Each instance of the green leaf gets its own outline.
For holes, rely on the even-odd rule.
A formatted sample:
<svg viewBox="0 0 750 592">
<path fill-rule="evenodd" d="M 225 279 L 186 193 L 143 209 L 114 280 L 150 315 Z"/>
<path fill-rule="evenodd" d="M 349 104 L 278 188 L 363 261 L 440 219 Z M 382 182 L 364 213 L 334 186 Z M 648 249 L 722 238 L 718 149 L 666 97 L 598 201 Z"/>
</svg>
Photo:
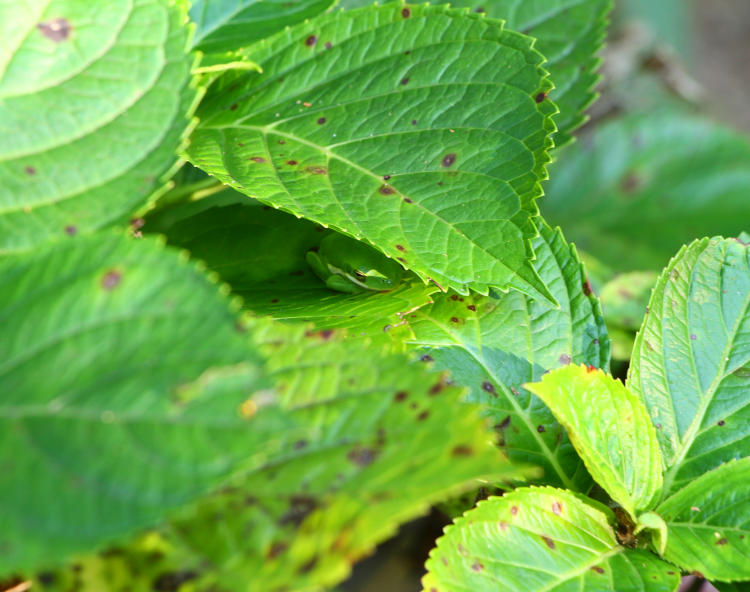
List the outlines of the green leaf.
<svg viewBox="0 0 750 592">
<path fill-rule="evenodd" d="M 469 288 L 486 293 L 490 287 L 514 288 L 536 297 L 550 297 L 531 265 L 529 240 L 537 234 L 530 217 L 536 213 L 535 198 L 540 194 L 553 124 L 549 115 L 555 108 L 545 97 L 550 85 L 530 38 L 503 29 L 500 22 L 440 6 L 390 4 L 385 6 L 323 15 L 246 49 L 245 56 L 263 67 L 264 73 L 226 73 L 210 89 L 200 109 L 201 124 L 193 135 L 188 154 L 190 161 L 245 194 L 370 243 L 422 277 L 467 294 Z"/>
<path fill-rule="evenodd" d="M 0 33 L 6 49 L 0 51 L 0 211 L 0 253 L 27 249 L 45 240 L 89 232 L 121 220 L 144 203 L 149 195 L 163 183 L 160 179 L 175 162 L 197 93 L 190 84 L 190 69 L 193 59 L 187 52 L 188 30 L 184 25 L 184 9 L 166 0 L 146 0 L 95 4 L 62 0 L 52 3 L 4 3 L 0 10 Z"/>
<path fill-rule="evenodd" d="M 455 382 L 470 387 L 469 400 L 483 404 L 511 458 L 543 467 L 545 483 L 581 491 L 589 490 L 591 480 L 562 428 L 541 401 L 522 387 L 525 382 L 537 380 L 548 370 L 573 362 L 608 368 L 609 343 L 597 300 L 591 292 L 574 247 L 568 245 L 560 232 L 542 224 L 533 245 L 537 257 L 534 263 L 540 276 L 560 304 L 560 308 L 528 298 L 517 292 L 467 297 L 455 294 L 435 296 L 435 304 L 407 316 L 407 320 L 415 335 L 414 343 L 420 346 L 421 353 L 434 359 L 437 366 L 449 370 Z"/>
<path fill-rule="evenodd" d="M 554 118 L 558 130 L 553 136 L 556 148 L 572 142 L 574 131 L 586 121 L 585 110 L 597 97 L 593 89 L 600 78 L 596 71 L 601 60 L 596 56 L 603 45 L 608 21 L 607 17 L 612 7 L 612 0 L 548 0 L 532 2 L 525 0 L 458 0 L 454 6 L 468 6 L 477 12 L 482 11 L 489 17 L 504 19 L 506 27 L 538 39 L 534 47 L 547 58 L 545 66 L 555 87 L 548 95 L 561 111 Z"/>
<path fill-rule="evenodd" d="M 196 589 L 269 590 L 285 587 L 296 590 L 312 590 L 336 583 L 348 574 L 351 563 L 371 551 L 375 544 L 394 534 L 396 526 L 427 511 L 431 504 L 471 487 L 478 478 L 521 478 L 526 471 L 510 464 L 490 443 L 489 435 L 474 406 L 457 404 L 461 390 L 446 383 L 444 374 L 433 372 L 404 355 L 383 355 L 363 341 L 344 342 L 339 332 L 304 332 L 297 326 L 265 324 L 253 330 L 268 357 L 273 382 L 293 423 L 280 454 L 261 471 L 233 480 L 221 491 L 182 513 L 161 531 L 182 573 L 194 573 Z"/>
<path fill-rule="evenodd" d="M 547 591 L 563 592 L 585 590 L 589 592 L 609 592 L 613 590 L 644 591 L 676 591 L 680 581 L 678 570 L 647 552 L 619 546 L 606 514 L 583 498 L 566 491 L 550 488 L 523 488 L 499 498 L 491 498 L 467 513 L 448 528 L 431 553 L 426 565 L 428 572 L 422 581 L 424 591 L 476 592 L 504 590 Z"/>
<path fill-rule="evenodd" d="M 95 546 L 160 520 L 167 511 L 206 492 L 234 471 L 259 464 L 272 444 L 274 428 L 284 424 L 242 416 L 242 405 L 258 388 L 260 354 L 236 328 L 236 313 L 212 282 L 174 251 L 167 251 L 152 239 L 139 241 L 107 234 L 80 237 L 0 259 L 0 361 L 0 535 L 0 573 L 61 560 L 70 552 Z"/>
<path fill-rule="evenodd" d="M 330 290 L 312 271 L 305 259 L 307 251 L 317 246 L 329 232 L 312 223 L 247 200 L 244 196 L 229 189 L 200 200 L 160 210 L 145 220 L 144 231 L 165 233 L 170 244 L 187 249 L 193 257 L 205 262 L 209 270 L 215 271 L 244 300 L 244 307 L 256 313 L 284 320 L 312 321 L 319 329 L 348 328 L 350 336 L 390 340 L 394 329 L 402 334 L 405 314 L 432 302 L 431 295 L 438 291 L 437 286 L 424 284 L 411 275 L 393 290 L 381 293 L 346 294 Z"/>
<path fill-rule="evenodd" d="M 750 214 L 750 143 L 747 138 L 699 118 L 678 111 L 621 118 L 600 127 L 587 139 L 561 154 L 542 201 L 543 213 L 548 220 L 565 228 L 567 235 L 577 246 L 619 270 L 660 270 L 683 244 L 699 236 L 735 236 L 747 228 Z"/>
<path fill-rule="evenodd" d="M 662 462 L 655 430 L 644 405 L 619 381 L 599 370 L 581 365 L 571 365 L 548 372 L 538 383 L 526 385 L 528 389 L 541 398 L 566 430 L 572 442 L 595 481 L 617 502 L 635 518 L 636 512 L 651 509 L 658 499 L 662 484 Z"/>
<path fill-rule="evenodd" d="M 730 459 L 750 456 L 750 410 L 745 401 L 750 384 L 750 248 L 738 239 L 699 239 L 681 250 L 659 278 L 649 304 L 649 312 L 637 337 L 626 385 L 645 403 L 655 426 L 666 468 L 663 487 L 665 496 Z"/>
<path fill-rule="evenodd" d="M 208 52 L 220 52 L 237 49 L 269 36 L 285 28 L 315 16 L 329 8 L 335 0 L 195 0 L 190 9 L 190 17 L 197 25 L 192 45 L 197 49 Z"/>
<path fill-rule="evenodd" d="M 609 325 L 634 331 L 638 330 L 645 314 L 652 289 L 658 277 L 657 273 L 649 271 L 637 271 L 617 275 L 606 283 L 602 288 L 599 295 L 605 320 Z"/>
<path fill-rule="evenodd" d="M 737 461 L 730 461 L 692 481 L 663 502 L 657 510 L 667 522 L 669 534 L 664 557 L 687 571 L 700 571 L 706 578 L 727 581 L 750 580 L 750 512 L 750 457 Z"/>
</svg>

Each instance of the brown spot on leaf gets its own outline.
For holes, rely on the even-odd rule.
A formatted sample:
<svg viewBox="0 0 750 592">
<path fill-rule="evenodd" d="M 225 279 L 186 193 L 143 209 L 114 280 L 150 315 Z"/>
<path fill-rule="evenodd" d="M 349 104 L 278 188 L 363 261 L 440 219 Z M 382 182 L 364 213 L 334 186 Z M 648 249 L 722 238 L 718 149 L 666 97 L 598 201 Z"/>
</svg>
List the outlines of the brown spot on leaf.
<svg viewBox="0 0 750 592">
<path fill-rule="evenodd" d="M 417 120 L 412 120 L 411 123 L 413 125 L 417 125 Z"/>
<path fill-rule="evenodd" d="M 274 559 L 286 550 L 288 546 L 286 543 L 280 541 L 272 544 L 266 556 L 269 559 Z"/>
<path fill-rule="evenodd" d="M 286 163 L 287 164 L 291 166 L 294 166 L 298 164 L 298 161 L 294 160 L 287 160 Z"/>
<path fill-rule="evenodd" d="M 562 513 L 562 506 L 561 502 L 557 501 L 554 501 L 552 505 L 552 510 L 554 514 L 560 516 Z"/>
<path fill-rule="evenodd" d="M 395 190 L 387 184 L 384 184 L 379 187 L 378 192 L 383 195 L 391 195 L 395 193 Z"/>
<path fill-rule="evenodd" d="M 536 103 L 540 103 L 544 101 L 547 97 L 547 94 L 544 92 L 539 92 L 535 97 L 535 101 Z"/>
<path fill-rule="evenodd" d="M 477 311 L 476 310 L 476 306 L 474 305 L 467 305 L 467 309 L 473 312 Z"/>
<path fill-rule="evenodd" d="M 470 446 L 466 445 L 459 445 L 454 447 L 452 451 L 452 455 L 456 457 L 462 456 L 463 457 L 467 457 L 473 455 L 473 450 Z"/>
<path fill-rule="evenodd" d="M 122 273 L 114 269 L 113 269 L 106 272 L 102 278 L 100 282 L 101 287 L 106 291 L 110 291 L 117 287 L 121 283 Z"/>
<path fill-rule="evenodd" d="M 623 192 L 627 194 L 630 194 L 636 191 L 642 184 L 640 179 L 635 173 L 631 172 L 623 177 L 620 182 L 620 187 Z"/>
<path fill-rule="evenodd" d="M 426 411 L 422 411 L 417 417 L 417 421 L 423 421 L 429 417 L 430 413 L 428 410 L 424 410 Z"/>
<path fill-rule="evenodd" d="M 517 506 L 516 507 L 515 505 L 511 507 L 510 512 L 513 516 L 517 515 L 519 510 Z"/>
<path fill-rule="evenodd" d="M 24 171 L 27 175 L 32 176 L 36 175 L 37 171 L 35 167 L 31 166 L 25 166 Z"/>
<path fill-rule="evenodd" d="M 725 425 L 725 421 L 723 420 L 719 420 L 717 423 L 717 424 L 719 427 L 723 427 Z"/>
<path fill-rule="evenodd" d="M 441 163 L 443 167 L 449 167 L 453 165 L 455 163 L 456 159 L 456 154 L 454 153 L 449 153 L 443 157 Z"/>
<path fill-rule="evenodd" d="M 605 570 L 599 566 L 595 566 L 591 568 L 593 571 L 599 574 L 603 574 Z"/>
<path fill-rule="evenodd" d="M 441 380 L 440 380 L 436 383 L 429 389 L 428 394 L 432 396 L 439 394 L 445 387 L 445 383 L 443 379 L 441 377 Z"/>
<path fill-rule="evenodd" d="M 479 572 L 484 570 L 484 568 L 483 564 L 477 561 L 478 562 L 474 562 L 471 566 L 471 569 L 476 572 Z"/>
<path fill-rule="evenodd" d="M 325 49 L 330 49 L 332 48 L 332 44 L 329 40 L 327 43 L 326 41 L 324 45 Z"/>
<path fill-rule="evenodd" d="M 569 365 L 572 361 L 571 357 L 567 354 L 562 354 L 559 358 L 559 363 L 565 365 Z"/>
<path fill-rule="evenodd" d="M 309 166 L 305 168 L 306 173 L 317 175 L 325 175 L 329 173 L 327 167 L 321 166 Z"/>
<path fill-rule="evenodd" d="M 395 393 L 394 397 L 394 401 L 397 402 L 402 402 L 408 397 L 408 393 L 405 391 L 399 391 Z"/>
<path fill-rule="evenodd" d="M 728 542 L 727 538 L 723 537 L 721 538 L 720 538 L 716 541 L 716 545 L 721 546 L 726 545 Z"/>
<path fill-rule="evenodd" d="M 593 290 L 589 280 L 586 278 L 582 286 L 582 288 L 584 295 L 588 296 L 592 294 Z"/>
<path fill-rule="evenodd" d="M 537 427 L 537 431 L 540 433 L 544 433 L 546 431 L 544 426 L 542 425 L 538 425 Z"/>
<path fill-rule="evenodd" d="M 542 535 L 542 538 L 548 547 L 549 549 L 554 550 L 556 547 L 554 541 L 549 537 L 545 535 Z"/>
<path fill-rule="evenodd" d="M 510 415 L 508 415 L 500 422 L 493 427 L 497 430 L 504 430 L 510 425 L 511 419 Z"/>
<path fill-rule="evenodd" d="M 75 236 L 77 233 L 77 227 L 73 225 L 67 225 L 64 230 L 67 235 L 71 236 Z"/>
<path fill-rule="evenodd" d="M 233 111 L 237 109 L 238 108 L 238 104 L 237 103 L 233 103 L 230 107 L 229 109 Z"/>
<path fill-rule="evenodd" d="M 48 21 L 42 22 L 37 25 L 37 29 L 41 32 L 42 35 L 54 42 L 58 43 L 68 39 L 72 30 L 72 26 L 68 20 L 64 18 L 56 18 Z"/>
<path fill-rule="evenodd" d="M 317 123 L 318 125 L 322 125 L 326 123 L 326 118 L 324 117 L 320 117 L 319 119 L 318 117 Z"/>
<path fill-rule="evenodd" d="M 420 361 L 425 362 L 430 362 L 434 361 L 434 358 L 428 354 L 425 354 L 420 357 Z"/>
<path fill-rule="evenodd" d="M 253 156 L 255 157 L 249 157 L 248 160 L 250 160 L 256 163 L 265 163 L 266 161 L 266 159 L 262 157 L 258 156 Z"/>
<path fill-rule="evenodd" d="M 365 467 L 371 464 L 375 460 L 377 453 L 374 449 L 360 446 L 356 446 L 347 454 L 347 458 L 356 465 L 361 467 Z"/>
<path fill-rule="evenodd" d="M 494 385 L 489 381 L 484 381 L 481 386 L 483 390 L 489 393 L 494 396 L 498 396 Z"/>
<path fill-rule="evenodd" d="M 409 8 L 408 7 L 404 7 L 401 11 L 401 14 L 403 18 L 408 18 L 411 16 L 411 12 Z"/>
<path fill-rule="evenodd" d="M 410 199 L 405 197 L 404 199 L 404 203 L 405 202 L 410 204 L 414 202 Z"/>
<path fill-rule="evenodd" d="M 312 47 L 316 45 L 317 41 L 317 36 L 315 35 L 309 35 L 305 40 L 305 45 L 309 47 Z"/>
<path fill-rule="evenodd" d="M 317 563 L 317 557 L 313 557 L 313 558 L 306 562 L 300 566 L 297 572 L 299 574 L 304 574 L 308 573 L 313 570 Z"/>
<path fill-rule="evenodd" d="M 399 244 L 395 245 L 395 246 L 398 250 L 403 252 L 404 251 L 406 250 L 404 246 Z"/>
<path fill-rule="evenodd" d="M 295 495 L 290 498 L 290 504 L 288 510 L 283 514 L 279 520 L 279 525 L 292 525 L 296 527 L 300 526 L 306 517 L 318 507 L 318 501 L 313 497 L 305 495 Z"/>
<path fill-rule="evenodd" d="M 400 82 L 401 85 L 406 85 L 409 83 L 410 79 L 409 77 L 404 77 Z"/>
<path fill-rule="evenodd" d="M 450 321 L 453 323 L 458 323 L 460 322 L 459 318 L 455 317 L 451 317 Z"/>
</svg>

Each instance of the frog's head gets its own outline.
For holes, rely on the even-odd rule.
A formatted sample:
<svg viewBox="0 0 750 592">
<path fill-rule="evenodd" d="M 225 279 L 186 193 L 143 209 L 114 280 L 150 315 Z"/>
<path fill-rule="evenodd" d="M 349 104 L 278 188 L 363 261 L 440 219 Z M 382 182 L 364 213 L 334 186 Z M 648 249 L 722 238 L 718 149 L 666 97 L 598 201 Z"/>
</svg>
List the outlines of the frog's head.
<svg viewBox="0 0 750 592">
<path fill-rule="evenodd" d="M 308 252 L 307 261 L 315 273 L 324 281 L 329 288 L 342 292 L 353 293 L 365 291 L 388 291 L 397 286 L 403 276 L 403 270 L 400 265 L 364 243 L 340 234 L 331 234 L 321 241 L 318 250 Z"/>
</svg>

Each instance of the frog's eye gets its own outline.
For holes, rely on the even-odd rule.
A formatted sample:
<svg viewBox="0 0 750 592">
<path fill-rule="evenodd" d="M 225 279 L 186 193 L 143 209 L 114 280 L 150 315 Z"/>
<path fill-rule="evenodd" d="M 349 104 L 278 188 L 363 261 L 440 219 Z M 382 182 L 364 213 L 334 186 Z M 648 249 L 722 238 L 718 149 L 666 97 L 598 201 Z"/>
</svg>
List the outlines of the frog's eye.
<svg viewBox="0 0 750 592">
<path fill-rule="evenodd" d="M 359 270 L 354 270 L 354 274 L 358 279 L 363 280 L 363 281 L 367 279 L 367 275 L 362 272 Z"/>
</svg>

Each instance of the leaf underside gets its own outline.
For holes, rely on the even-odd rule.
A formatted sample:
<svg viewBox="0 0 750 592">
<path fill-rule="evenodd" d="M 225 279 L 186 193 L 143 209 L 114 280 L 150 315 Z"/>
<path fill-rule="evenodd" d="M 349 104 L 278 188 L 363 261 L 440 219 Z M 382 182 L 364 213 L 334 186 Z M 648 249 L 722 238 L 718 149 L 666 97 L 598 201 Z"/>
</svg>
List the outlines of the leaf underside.
<svg viewBox="0 0 750 592">
<path fill-rule="evenodd" d="M 545 405 L 521 385 L 535 381 L 548 370 L 571 363 L 582 363 L 608 369 L 609 343 L 597 299 L 591 292 L 574 248 L 566 243 L 560 231 L 541 223 L 540 234 L 532 243 L 537 256 L 534 264 L 540 276 L 560 305 L 560 309 L 515 292 L 487 296 L 436 295 L 434 305 L 420 309 L 406 317 L 421 354 L 432 357 L 438 367 L 449 370 L 455 381 L 470 388 L 468 400 L 482 403 L 511 459 L 527 462 L 541 467 L 544 472 L 544 482 L 580 491 L 587 491 L 592 482 L 563 429 Z"/>
</svg>

